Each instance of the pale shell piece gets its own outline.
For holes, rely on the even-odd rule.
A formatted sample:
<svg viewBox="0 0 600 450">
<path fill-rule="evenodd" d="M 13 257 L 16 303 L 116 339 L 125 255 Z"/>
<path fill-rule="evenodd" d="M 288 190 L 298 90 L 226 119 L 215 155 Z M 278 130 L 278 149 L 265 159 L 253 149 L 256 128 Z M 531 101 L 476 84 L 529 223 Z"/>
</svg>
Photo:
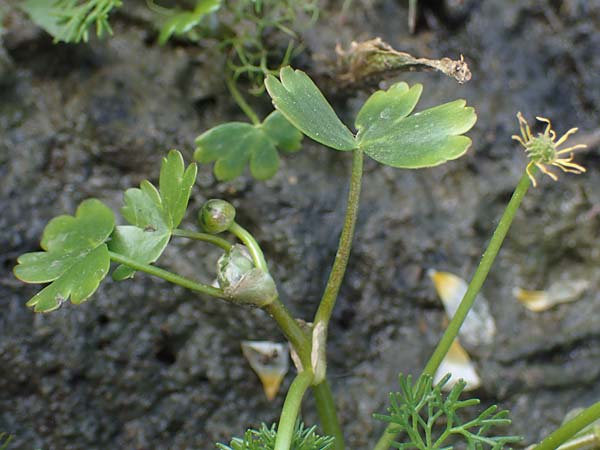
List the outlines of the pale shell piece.
<svg viewBox="0 0 600 450">
<path fill-rule="evenodd" d="M 461 379 L 465 381 L 466 385 L 464 391 L 470 391 L 478 388 L 481 384 L 481 380 L 468 354 L 460 344 L 456 338 L 452 344 L 446 356 L 442 361 L 433 378 L 434 385 L 439 383 L 444 376 L 450 373 L 451 377 L 441 390 L 450 391 L 455 384 Z"/>
<path fill-rule="evenodd" d="M 261 381 L 266 396 L 269 401 L 272 401 L 278 393 L 281 383 L 289 368 L 289 351 L 287 343 L 277 343 L 266 341 L 243 341 L 241 344 L 243 354 L 246 359 Z"/>
<path fill-rule="evenodd" d="M 589 287 L 589 280 L 579 279 L 577 280 L 559 281 L 553 282 L 547 290 L 527 290 L 517 287 L 513 290 L 513 295 L 527 308 L 532 311 L 537 312 L 545 311 L 561 303 L 569 303 L 578 300 Z"/>
<path fill-rule="evenodd" d="M 475 347 L 483 345 L 488 345 L 493 342 L 496 331 L 495 321 L 490 313 L 487 301 L 480 293 L 475 300 L 473 307 L 469 312 L 460 330 L 459 335 L 462 341 L 469 347 Z M 447 315 L 452 318 L 456 312 L 467 290 L 468 286 L 467 282 L 461 278 L 451 273 L 438 271 L 431 269 L 428 273 L 444 306 Z"/>
</svg>

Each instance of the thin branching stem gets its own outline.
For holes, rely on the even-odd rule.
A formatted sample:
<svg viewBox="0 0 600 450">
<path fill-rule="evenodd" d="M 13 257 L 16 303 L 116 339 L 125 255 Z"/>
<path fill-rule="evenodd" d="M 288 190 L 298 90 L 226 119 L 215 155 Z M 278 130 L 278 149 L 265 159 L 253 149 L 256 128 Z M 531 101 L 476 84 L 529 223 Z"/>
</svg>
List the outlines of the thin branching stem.
<svg viewBox="0 0 600 450">
<path fill-rule="evenodd" d="M 230 93 L 240 108 L 246 115 L 254 125 L 260 124 L 260 120 L 255 112 L 246 101 L 243 96 L 240 92 L 237 87 L 236 82 L 232 77 L 228 76 L 226 78 L 226 83 Z"/>
</svg>

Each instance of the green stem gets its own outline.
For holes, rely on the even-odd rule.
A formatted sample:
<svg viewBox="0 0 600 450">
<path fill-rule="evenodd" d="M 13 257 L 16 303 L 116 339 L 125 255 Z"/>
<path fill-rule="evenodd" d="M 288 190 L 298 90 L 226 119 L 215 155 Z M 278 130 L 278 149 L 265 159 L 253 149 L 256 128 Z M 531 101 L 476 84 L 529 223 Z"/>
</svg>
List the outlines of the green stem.
<svg viewBox="0 0 600 450">
<path fill-rule="evenodd" d="M 363 153 L 361 149 L 354 149 L 353 154 L 353 161 L 347 205 L 345 217 L 336 255 L 325 290 L 314 319 L 314 324 L 322 327 L 325 331 L 324 337 L 327 337 L 327 329 L 345 272 L 349 258 L 358 211 L 363 171 Z M 320 383 L 313 387 L 317 408 L 323 429 L 325 433 L 335 438 L 334 450 L 343 450 L 345 446 L 344 438 L 339 424 L 331 390 L 325 377 Z M 326 361 L 326 342 L 320 342 L 321 348 L 317 350 L 322 353 L 319 359 Z"/>
<path fill-rule="evenodd" d="M 597 402 L 583 411 L 572 419 L 561 426 L 549 435 L 539 444 L 532 449 L 534 450 L 552 450 L 556 449 L 582 429 L 600 418 L 600 402 Z"/>
<path fill-rule="evenodd" d="M 257 115 L 247 102 L 239 91 L 234 80 L 230 76 L 226 76 L 226 83 L 230 93 L 240 108 L 246 115 L 255 126 L 261 123 Z"/>
<path fill-rule="evenodd" d="M 519 182 L 501 218 L 467 290 L 456 312 L 423 371 L 424 375 L 434 376 L 438 368 L 448 351 L 469 311 L 487 276 L 504 240 L 524 196 L 528 190 L 531 182 L 526 172 Z M 373 450 L 388 450 L 397 437 L 394 425 L 389 424 Z"/>
<path fill-rule="evenodd" d="M 298 374 L 292 383 L 289 389 L 285 399 L 278 426 L 274 450 L 290 450 L 298 415 L 304 394 L 312 382 L 313 376 L 312 371 L 309 369 Z"/>
<path fill-rule="evenodd" d="M 354 230 L 358 212 L 363 168 L 363 153 L 361 149 L 355 149 L 353 152 L 353 161 L 349 192 L 348 196 L 346 213 L 336 255 L 325 290 L 314 319 L 314 324 L 322 323 L 325 328 L 327 328 L 339 291 L 346 269 L 352 244 Z"/>
<path fill-rule="evenodd" d="M 320 419 L 320 423 L 324 434 L 334 437 L 335 441 L 332 450 L 345 450 L 345 445 L 343 433 L 338 421 L 333 395 L 329 384 L 327 380 L 324 381 L 314 386 L 313 387 L 313 393 L 318 414 Z"/>
<path fill-rule="evenodd" d="M 231 249 L 232 245 L 231 243 L 224 239 L 214 235 L 206 233 L 202 233 L 189 230 L 179 229 L 175 229 L 172 231 L 172 235 L 210 243 L 219 247 L 228 252 Z"/>
<path fill-rule="evenodd" d="M 591 450 L 600 448 L 600 427 L 597 427 L 597 429 L 593 429 L 592 431 L 570 439 L 566 442 L 558 447 L 557 446 L 557 450 Z"/>
<path fill-rule="evenodd" d="M 120 254 L 112 252 L 108 252 L 111 260 L 135 269 L 163 279 L 172 283 L 194 291 L 209 295 L 217 298 L 226 299 L 227 298 L 222 290 L 214 287 L 197 282 L 152 265 L 140 263 L 130 258 Z"/>
<path fill-rule="evenodd" d="M 523 198 L 527 192 L 531 183 L 529 176 L 526 172 L 519 182 L 494 232 L 486 250 L 462 300 L 454 316 L 451 320 L 445 332 L 424 369 L 423 374 L 433 377 L 456 337 L 482 286 L 485 281 L 505 238 Z"/>
<path fill-rule="evenodd" d="M 311 343 L 307 335 L 300 327 L 298 323 L 292 316 L 289 311 L 278 297 L 273 302 L 263 307 L 277 323 L 284 334 L 298 355 L 304 368 L 310 368 L 310 359 Z"/>
<path fill-rule="evenodd" d="M 246 230 L 238 224 L 235 221 L 228 230 L 236 236 L 248 249 L 256 267 L 262 270 L 267 273 L 269 273 L 268 267 L 265 260 L 264 255 L 258 243 L 252 235 Z"/>
</svg>

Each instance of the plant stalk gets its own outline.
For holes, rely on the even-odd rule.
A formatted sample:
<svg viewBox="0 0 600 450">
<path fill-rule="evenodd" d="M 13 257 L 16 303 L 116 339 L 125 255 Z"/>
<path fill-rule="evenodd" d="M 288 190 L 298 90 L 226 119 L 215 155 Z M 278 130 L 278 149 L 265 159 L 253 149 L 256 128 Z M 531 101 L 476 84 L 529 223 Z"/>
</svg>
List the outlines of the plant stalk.
<svg viewBox="0 0 600 450">
<path fill-rule="evenodd" d="M 209 285 L 199 283 L 179 275 L 152 265 L 140 263 L 126 256 L 110 251 L 109 250 L 110 259 L 118 263 L 163 279 L 177 285 L 184 287 L 193 291 L 209 295 L 217 298 L 226 299 L 227 298 L 222 290 Z"/>
<path fill-rule="evenodd" d="M 243 96 L 239 91 L 234 80 L 230 76 L 226 76 L 226 82 L 227 86 L 230 93 L 240 108 L 246 115 L 249 118 L 253 125 L 259 125 L 261 122 L 257 115 L 254 111 L 246 101 Z"/>
<path fill-rule="evenodd" d="M 283 303 L 279 298 L 262 308 L 272 316 L 298 355 L 305 371 L 311 369 L 311 351 L 312 343 L 308 335 L 304 332 Z M 332 394 L 326 380 L 313 388 L 320 420 L 324 433 L 335 438 L 335 450 L 343 450 L 345 446 L 343 436 L 338 421 Z M 269 272 L 262 250 L 254 237 L 246 230 L 235 222 L 228 230 L 234 234 L 248 249 L 256 266 L 265 272 Z"/>
<path fill-rule="evenodd" d="M 581 430 L 600 418 L 600 401 L 592 405 L 570 420 L 561 426 L 549 435 L 539 444 L 532 449 L 534 450 L 552 450 L 556 449 Z"/>
<path fill-rule="evenodd" d="M 358 213 L 363 171 L 363 153 L 361 149 L 354 149 L 353 154 L 352 170 L 345 217 L 336 255 L 325 290 L 314 319 L 314 324 L 323 327 L 327 337 L 327 329 L 345 272 L 350 254 L 355 226 Z M 343 450 L 345 446 L 343 434 L 338 420 L 332 393 L 324 373 L 323 380 L 317 384 L 313 388 L 317 408 L 323 430 L 326 434 L 335 437 L 334 450 Z M 326 342 L 319 342 L 322 347 L 316 350 L 322 352 L 319 359 L 326 362 Z"/>
<path fill-rule="evenodd" d="M 326 379 L 319 384 L 314 385 L 312 389 L 321 426 L 324 434 L 334 437 L 334 442 L 332 450 L 344 450 L 345 448 L 344 436 L 337 417 L 337 412 L 335 406 L 334 398 L 328 381 Z"/>
<path fill-rule="evenodd" d="M 304 369 L 310 368 L 310 361 L 311 343 L 308 337 L 280 299 L 277 297 L 274 301 L 263 307 L 263 308 L 277 323 L 281 330 L 292 346 L 298 355 L 300 359 Z"/>
<path fill-rule="evenodd" d="M 456 337 L 482 286 L 485 281 L 490 270 L 501 247 L 523 198 L 529 189 L 531 182 L 526 172 L 519 182 L 494 232 L 486 250 L 483 255 L 478 267 L 456 312 L 423 371 L 423 374 L 433 377 Z"/>
<path fill-rule="evenodd" d="M 268 267 L 262 251 L 258 243 L 252 234 L 235 222 L 230 226 L 229 231 L 234 234 L 248 249 L 256 267 L 262 270 L 267 273 L 269 273 Z"/>
<path fill-rule="evenodd" d="M 329 322 L 339 291 L 346 269 L 352 245 L 353 236 L 358 212 L 362 180 L 363 166 L 363 152 L 359 147 L 353 151 L 353 159 L 351 176 L 345 217 L 336 255 L 325 290 L 314 319 L 314 324 L 322 323 L 327 330 Z"/>
<path fill-rule="evenodd" d="M 214 235 L 206 233 L 202 233 L 189 230 L 179 229 L 175 229 L 172 231 L 172 235 L 210 243 L 221 248 L 226 251 L 229 251 L 233 245 L 231 243 L 224 239 Z"/>
<path fill-rule="evenodd" d="M 423 371 L 424 375 L 434 376 L 439 366 L 446 355 L 452 343 L 458 334 L 460 328 L 473 304 L 476 297 L 485 281 L 510 227 L 523 198 L 529 189 L 531 182 L 526 172 L 521 178 L 494 232 L 486 250 L 462 300 L 457 310 Z M 398 435 L 394 431 L 394 425 L 389 424 L 373 450 L 388 450 Z"/>
<path fill-rule="evenodd" d="M 286 396 L 283 407 L 278 426 L 274 450 L 290 450 L 295 429 L 296 422 L 304 394 L 310 385 L 313 379 L 312 372 L 310 368 L 299 373 L 294 380 L 291 385 Z"/>
</svg>

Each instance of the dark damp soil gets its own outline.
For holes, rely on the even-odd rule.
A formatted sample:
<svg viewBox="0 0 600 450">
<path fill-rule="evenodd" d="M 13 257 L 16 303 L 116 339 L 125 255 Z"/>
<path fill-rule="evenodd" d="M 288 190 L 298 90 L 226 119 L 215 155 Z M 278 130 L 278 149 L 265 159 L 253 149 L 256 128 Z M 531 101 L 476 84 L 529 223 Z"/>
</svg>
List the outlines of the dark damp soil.
<svg viewBox="0 0 600 450">
<path fill-rule="evenodd" d="M 524 435 L 523 446 L 532 443 L 556 427 L 568 411 L 600 399 L 600 178 L 598 148 L 600 109 L 600 3 L 582 0 L 457 2 L 423 1 L 416 35 L 408 33 L 406 1 L 355 0 L 342 16 L 341 1 L 327 4 L 315 31 L 306 34 L 306 51 L 296 64 L 315 76 L 327 70 L 321 61 L 333 58 L 335 45 L 379 36 L 397 49 L 429 58 L 466 56 L 474 79 L 461 86 L 437 73 L 408 74 L 403 79 L 425 83 L 422 107 L 461 97 L 476 107 L 480 121 L 470 133 L 474 144 L 466 157 L 433 169 L 403 172 L 367 162 L 356 243 L 330 330 L 329 373 L 350 449 L 369 448 L 385 425 L 372 419 L 371 413 L 385 411 L 389 391 L 395 389 L 398 372 L 417 374 L 423 366 L 445 324 L 444 313 L 425 271 L 433 267 L 469 278 L 527 160 L 510 136 L 517 131 L 516 112 L 550 117 L 559 133 L 578 125 L 580 138 L 592 146 L 576 158 L 589 172 L 580 176 L 561 174 L 559 184 L 540 176 L 540 187 L 529 193 L 483 291 L 499 330 L 491 348 L 470 350 L 484 383 L 474 395 L 513 411 L 511 432 Z M 14 434 L 13 449 L 208 449 L 253 425 L 276 420 L 284 396 L 267 403 L 258 381 L 241 355 L 241 339 L 282 340 L 278 330 L 264 313 L 205 298 L 144 275 L 118 284 L 107 280 L 89 302 L 45 315 L 33 314 L 24 304 L 38 289 L 18 282 L 11 274 L 17 255 L 37 249 L 44 225 L 55 215 L 73 212 L 80 201 L 94 195 L 118 211 L 123 190 L 147 178 L 156 181 L 160 160 L 170 148 L 179 148 L 190 161 L 195 135 L 224 120 L 244 120 L 225 90 L 214 49 L 175 44 L 159 47 L 134 6 L 114 18 L 114 38 L 79 46 L 53 45 L 50 38 L 16 13 L 7 24 L 0 53 L 0 430 Z M 301 152 L 284 158 L 280 172 L 269 182 L 255 182 L 247 176 L 231 183 L 216 183 L 208 167 L 202 167 L 187 221 L 191 228 L 196 211 L 206 198 L 223 197 L 236 204 L 239 221 L 254 233 L 263 246 L 283 297 L 296 316 L 310 320 L 327 277 L 341 226 L 350 160 L 347 154 L 325 150 L 307 139 Z M 590 285 L 579 300 L 539 314 L 525 310 L 511 294 L 515 286 L 541 290 L 559 279 L 565 282 L 585 278 Z M 184 275 L 210 282 L 218 252 L 177 240 L 160 262 Z M 353 116 L 367 94 L 363 92 L 336 92 L 335 107 L 345 119 Z M 303 420 L 311 425 L 317 421 L 309 399 Z M 256 103 L 267 113 L 268 101 Z"/>
</svg>

